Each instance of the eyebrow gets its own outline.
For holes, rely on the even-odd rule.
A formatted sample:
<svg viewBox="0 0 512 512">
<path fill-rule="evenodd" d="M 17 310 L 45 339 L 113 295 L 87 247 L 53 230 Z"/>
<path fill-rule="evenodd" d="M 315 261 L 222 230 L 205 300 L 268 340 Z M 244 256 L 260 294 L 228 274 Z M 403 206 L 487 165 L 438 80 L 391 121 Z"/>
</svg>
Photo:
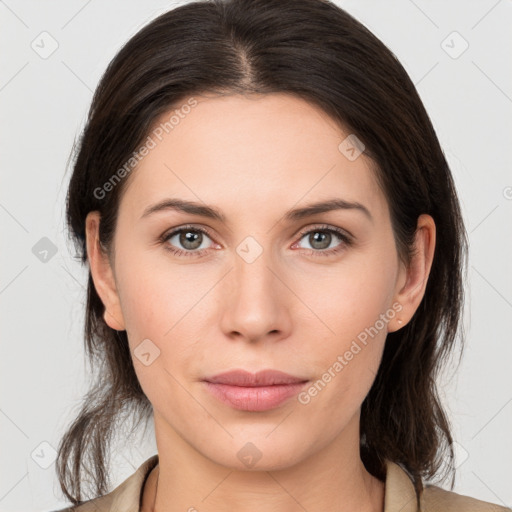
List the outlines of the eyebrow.
<svg viewBox="0 0 512 512">
<path fill-rule="evenodd" d="M 147 217 L 154 213 L 164 211 L 172 210 L 199 216 L 207 217 L 225 223 L 227 218 L 217 209 L 211 206 L 191 201 L 174 198 L 169 198 L 150 206 L 145 209 L 140 219 Z M 283 217 L 287 221 L 296 221 L 321 213 L 338 210 L 354 210 L 362 212 L 369 220 L 373 222 L 373 218 L 369 210 L 363 205 L 357 202 L 351 202 L 337 198 L 315 203 L 300 208 L 292 209 L 286 212 Z"/>
</svg>

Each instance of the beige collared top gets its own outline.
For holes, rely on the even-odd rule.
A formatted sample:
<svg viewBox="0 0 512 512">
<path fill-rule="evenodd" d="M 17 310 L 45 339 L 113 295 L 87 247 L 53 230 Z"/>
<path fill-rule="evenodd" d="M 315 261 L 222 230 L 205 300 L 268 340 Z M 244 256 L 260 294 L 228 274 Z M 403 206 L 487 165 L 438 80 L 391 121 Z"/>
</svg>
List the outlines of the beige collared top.
<svg viewBox="0 0 512 512">
<path fill-rule="evenodd" d="M 385 499 L 384 512 L 512 512 L 512 509 L 503 507 L 445 490 L 435 486 L 426 486 L 420 496 L 420 509 L 418 509 L 415 489 L 411 480 L 406 472 L 398 465 L 389 461 L 386 464 Z M 136 471 L 108 494 L 85 502 L 79 505 L 54 512 L 139 512 L 142 500 L 142 493 L 146 479 L 150 472 L 158 463 L 158 454 L 155 454 L 140 465 Z"/>
</svg>

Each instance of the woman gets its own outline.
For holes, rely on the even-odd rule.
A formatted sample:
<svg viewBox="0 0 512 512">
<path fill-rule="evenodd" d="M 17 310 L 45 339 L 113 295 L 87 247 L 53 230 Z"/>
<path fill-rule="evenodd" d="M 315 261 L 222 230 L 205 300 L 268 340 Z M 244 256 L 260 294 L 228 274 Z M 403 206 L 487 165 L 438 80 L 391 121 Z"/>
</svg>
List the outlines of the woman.
<svg viewBox="0 0 512 512">
<path fill-rule="evenodd" d="M 97 365 L 97 380 L 61 443 L 57 463 L 62 490 L 78 511 L 272 510 L 401 511 L 506 510 L 427 483 L 453 471 L 452 435 L 435 386 L 437 371 L 453 349 L 463 305 L 463 275 L 467 241 L 453 180 L 430 120 L 408 75 L 392 53 L 368 30 L 340 8 L 324 0 L 221 0 L 189 3 L 159 16 L 131 39 L 110 64 L 97 89 L 75 161 L 67 201 L 67 222 L 83 263 L 89 261 L 90 271 L 85 329 L 87 350 Z M 158 452 L 118 487 L 107 493 L 107 446 L 116 421 L 127 412 L 140 420 L 153 417 Z M 84 500 L 84 475 L 94 477 L 92 495 Z"/>
</svg>

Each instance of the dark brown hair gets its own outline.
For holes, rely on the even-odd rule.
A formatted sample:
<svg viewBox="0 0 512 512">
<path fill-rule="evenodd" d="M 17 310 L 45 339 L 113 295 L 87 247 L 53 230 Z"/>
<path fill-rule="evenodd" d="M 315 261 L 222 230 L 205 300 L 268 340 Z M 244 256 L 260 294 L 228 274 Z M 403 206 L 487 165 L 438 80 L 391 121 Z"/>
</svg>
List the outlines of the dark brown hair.
<svg viewBox="0 0 512 512">
<path fill-rule="evenodd" d="M 435 255 L 424 298 L 409 324 L 387 336 L 382 362 L 372 388 L 362 404 L 360 431 L 362 461 L 371 473 L 384 480 L 386 458 L 398 464 L 410 474 L 418 491 L 424 479 L 438 478 L 441 468 L 453 470 L 453 452 L 449 423 L 438 396 L 435 377 L 455 346 L 463 305 L 463 284 L 467 247 L 467 240 L 452 176 L 434 129 L 414 86 L 401 64 L 389 49 L 357 20 L 327 0 L 215 0 L 191 2 L 160 15 L 131 38 L 112 60 L 95 91 L 85 127 L 77 146 L 67 199 L 67 224 L 81 262 L 86 264 L 85 218 L 93 209 L 101 212 L 100 242 L 110 256 L 119 202 L 128 179 L 123 179 L 106 194 L 97 193 L 129 159 L 147 137 L 157 118 L 193 95 L 213 94 L 290 93 L 320 107 L 347 132 L 355 134 L 365 145 L 365 154 L 371 159 L 377 179 L 387 199 L 398 253 L 405 263 L 410 259 L 419 214 L 431 214 L 437 226 Z M 56 467 L 63 492 L 75 505 L 84 499 L 84 476 L 92 480 L 92 498 L 108 491 L 108 448 L 116 422 L 122 416 L 148 420 L 153 410 L 136 377 L 125 331 L 114 331 L 103 320 L 104 308 L 89 273 L 85 319 L 85 347 L 96 377 L 78 415 L 61 440 Z"/>
</svg>

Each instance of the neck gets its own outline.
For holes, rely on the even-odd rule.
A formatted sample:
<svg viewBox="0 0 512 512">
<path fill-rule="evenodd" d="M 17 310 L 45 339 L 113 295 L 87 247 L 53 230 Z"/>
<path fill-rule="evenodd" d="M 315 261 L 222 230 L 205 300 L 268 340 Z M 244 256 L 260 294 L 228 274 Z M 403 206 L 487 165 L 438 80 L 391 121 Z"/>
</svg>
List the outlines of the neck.
<svg viewBox="0 0 512 512">
<path fill-rule="evenodd" d="M 277 470 L 263 471 L 243 471 L 218 465 L 198 452 L 162 423 L 155 421 L 155 429 L 159 458 L 159 463 L 149 476 L 144 491 L 142 512 L 174 512 L 186 510 L 194 511 L 225 512 L 235 509 L 241 512 L 253 511 L 256 503 L 259 509 L 280 512 L 294 512 L 298 510 L 317 512 L 326 510 L 372 512 L 384 512 L 384 483 L 368 473 L 359 456 L 359 419 L 346 426 L 343 432 L 324 448 L 294 465 Z"/>
</svg>

